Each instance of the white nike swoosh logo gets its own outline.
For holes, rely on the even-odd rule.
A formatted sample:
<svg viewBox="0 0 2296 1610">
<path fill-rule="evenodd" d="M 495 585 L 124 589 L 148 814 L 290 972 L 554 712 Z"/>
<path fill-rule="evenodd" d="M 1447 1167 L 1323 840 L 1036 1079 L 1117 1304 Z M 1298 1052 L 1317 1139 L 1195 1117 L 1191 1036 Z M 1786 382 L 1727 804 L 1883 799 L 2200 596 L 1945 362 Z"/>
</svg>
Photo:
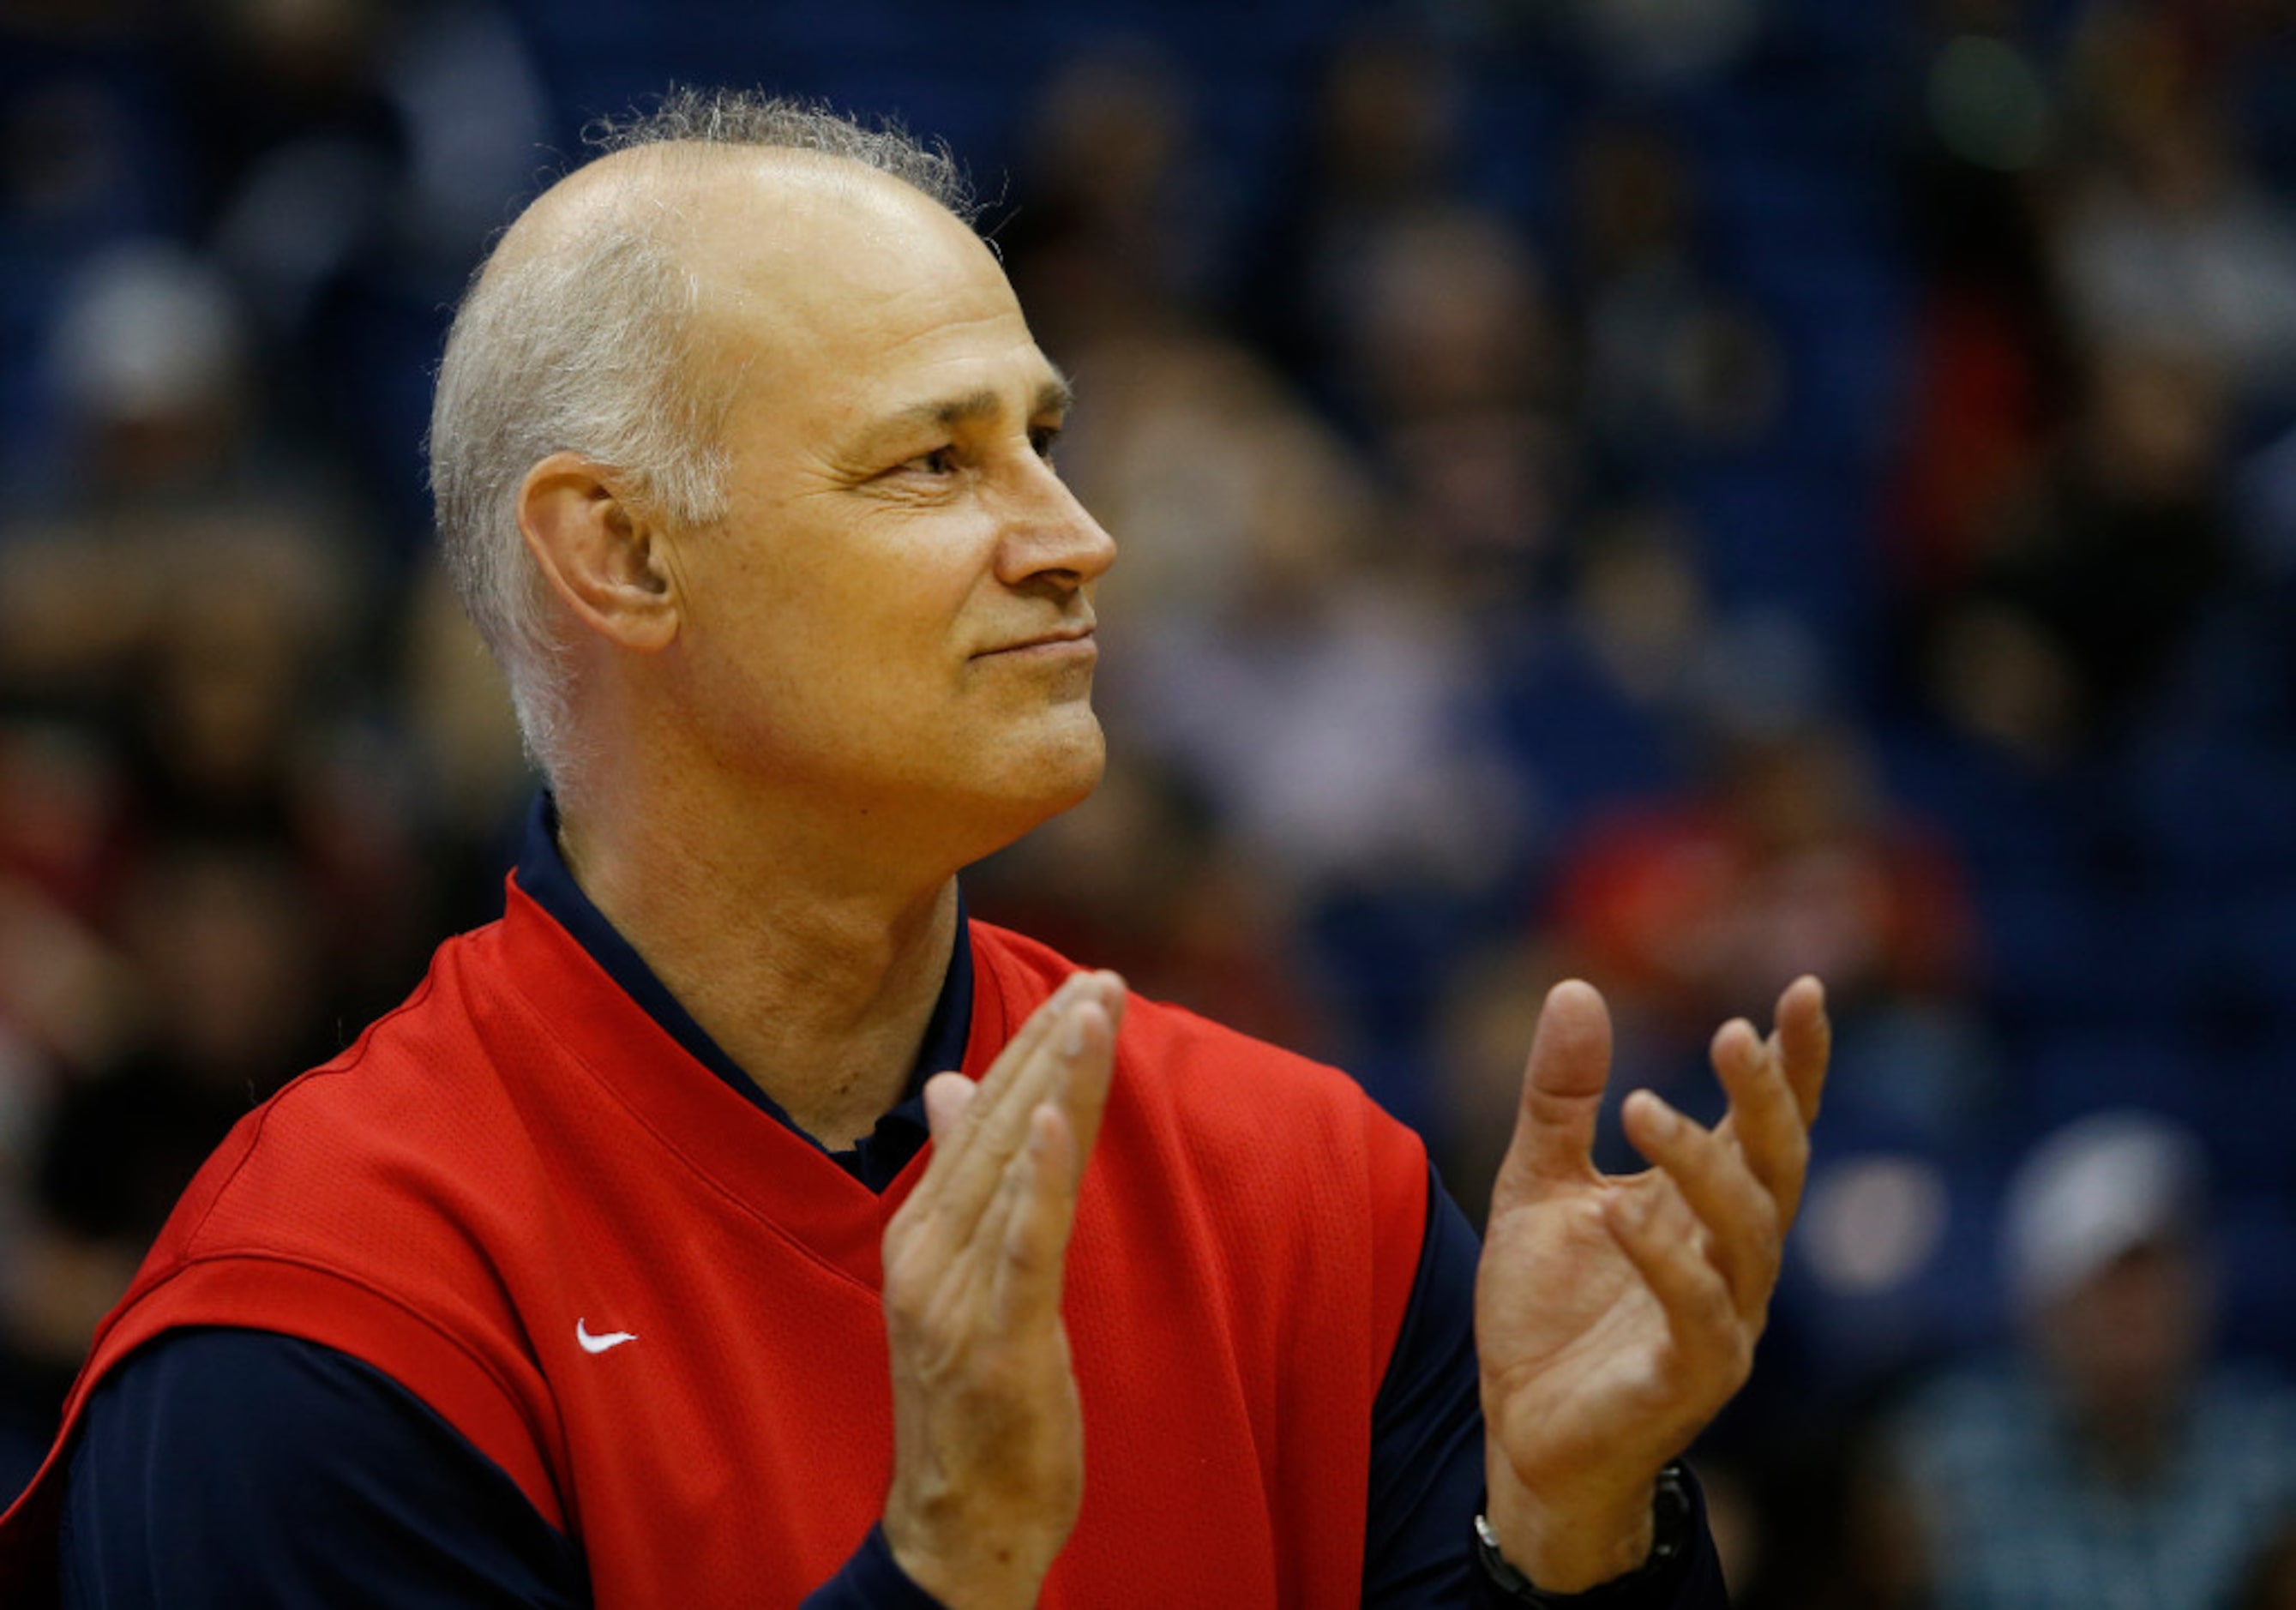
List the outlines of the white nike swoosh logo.
<svg viewBox="0 0 2296 1610">
<path fill-rule="evenodd" d="M 578 1318 L 577 1331 L 577 1341 L 585 1351 L 591 1354 L 600 1354 L 622 1344 L 638 1339 L 635 1334 L 624 1331 L 611 1332 L 601 1335 L 589 1333 L 583 1319 Z"/>
</svg>

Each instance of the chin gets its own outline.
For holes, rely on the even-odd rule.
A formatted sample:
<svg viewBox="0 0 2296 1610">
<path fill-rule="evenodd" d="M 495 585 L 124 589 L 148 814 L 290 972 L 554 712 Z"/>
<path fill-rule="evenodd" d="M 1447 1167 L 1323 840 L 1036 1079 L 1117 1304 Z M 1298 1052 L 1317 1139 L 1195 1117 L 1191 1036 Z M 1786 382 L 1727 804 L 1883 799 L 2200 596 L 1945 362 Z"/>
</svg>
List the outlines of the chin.
<svg viewBox="0 0 2296 1610">
<path fill-rule="evenodd" d="M 1105 770 L 1106 743 L 1097 719 L 1086 711 L 1081 720 L 1062 724 L 1062 730 L 1037 734 L 1034 743 L 1017 743 L 1006 751 L 1012 763 L 1000 769 L 994 793 L 1009 809 L 1012 824 L 1004 842 L 1012 842 L 1048 819 L 1081 803 L 1095 790 Z"/>
<path fill-rule="evenodd" d="M 1041 817 L 1046 818 L 1079 804 L 1095 791 L 1105 772 L 1106 743 L 1097 719 L 1087 713 L 1078 731 L 1063 735 L 1062 741 L 1048 745 L 1039 760 L 1038 794 L 1045 803 Z"/>
</svg>

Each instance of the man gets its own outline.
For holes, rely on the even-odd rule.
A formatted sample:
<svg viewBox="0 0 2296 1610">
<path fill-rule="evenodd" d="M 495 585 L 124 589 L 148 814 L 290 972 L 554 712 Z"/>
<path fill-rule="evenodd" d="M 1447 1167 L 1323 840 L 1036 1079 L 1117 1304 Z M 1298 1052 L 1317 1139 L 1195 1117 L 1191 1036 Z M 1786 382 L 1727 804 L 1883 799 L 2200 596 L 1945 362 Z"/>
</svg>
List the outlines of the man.
<svg viewBox="0 0 2296 1610">
<path fill-rule="evenodd" d="M 2197 1138 L 2167 1119 L 2137 1109 L 2095 1112 L 2051 1132 L 2020 1162 L 2005 1194 L 2001 1229 L 2008 1305 L 2019 1328 L 2015 1353 L 1970 1360 L 1929 1381 L 1892 1418 L 1890 1450 L 1918 1530 L 1930 1603 L 2002 1610 L 2195 1610 L 2230 1604 L 2296 1505 L 2296 1392 L 2273 1373 L 2218 1357 L 2207 1160 Z"/>
<path fill-rule="evenodd" d="M 953 209 L 947 163 L 898 140 L 776 103 L 685 95 L 545 193 L 509 230 L 462 308 L 441 373 L 431 446 L 443 532 L 552 786 L 498 924 L 447 944 L 410 1003 L 246 1121 L 193 1187 L 97 1345 L 46 1473 L 0 1531 L 5 1569 L 36 1571 L 59 1520 L 67 1595 L 85 1605 L 1426 1605 L 1597 1591 L 1590 1604 L 1722 1605 L 1694 1486 L 1669 1465 L 1743 1378 L 1798 1200 L 1828 1035 L 1815 981 L 1788 990 L 1768 1041 L 1738 1021 L 1714 1042 L 1733 1116 L 1711 1134 L 1641 1093 L 1625 1116 L 1653 1172 L 1605 1180 L 1588 1161 L 1609 1048 L 1603 1006 L 1583 984 L 1550 997 L 1481 1259 L 1416 1144 L 1341 1077 L 1152 1002 L 963 915 L 955 874 L 1085 795 L 1100 775 L 1092 594 L 1115 550 L 1050 467 L 1069 390 L 1034 344 L 995 259 Z"/>
</svg>

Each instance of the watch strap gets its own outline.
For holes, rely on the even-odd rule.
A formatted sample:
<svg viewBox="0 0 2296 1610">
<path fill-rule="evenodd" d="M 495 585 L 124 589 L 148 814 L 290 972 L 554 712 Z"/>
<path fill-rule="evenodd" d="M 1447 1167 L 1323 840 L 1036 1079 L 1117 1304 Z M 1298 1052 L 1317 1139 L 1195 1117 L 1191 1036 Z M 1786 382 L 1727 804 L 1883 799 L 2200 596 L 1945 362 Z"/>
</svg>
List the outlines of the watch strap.
<svg viewBox="0 0 2296 1610">
<path fill-rule="evenodd" d="M 1557 1593 L 1542 1589 L 1505 1557 L 1486 1516 L 1478 1513 L 1474 1521 L 1477 1559 L 1488 1580 L 1513 1603 L 1554 1610 L 1636 1610 L 1645 1603 L 1660 1579 L 1670 1574 L 1691 1552 L 1693 1508 L 1685 1469 L 1679 1462 L 1669 1462 L 1659 1474 L 1653 1500 L 1653 1540 L 1649 1555 L 1636 1570 L 1578 1593 Z"/>
</svg>

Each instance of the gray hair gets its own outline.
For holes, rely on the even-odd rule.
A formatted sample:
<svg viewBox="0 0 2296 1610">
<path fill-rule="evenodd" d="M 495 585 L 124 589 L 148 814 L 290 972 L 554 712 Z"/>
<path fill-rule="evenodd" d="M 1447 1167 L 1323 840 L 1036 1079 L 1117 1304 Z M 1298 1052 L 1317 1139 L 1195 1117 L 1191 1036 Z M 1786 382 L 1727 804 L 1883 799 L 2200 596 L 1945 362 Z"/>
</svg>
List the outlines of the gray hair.
<svg viewBox="0 0 2296 1610">
<path fill-rule="evenodd" d="M 572 451 L 619 473 L 630 494 L 680 526 L 705 525 L 724 514 L 726 461 L 721 437 L 738 378 L 709 388 L 697 384 L 688 342 L 701 286 L 667 236 L 661 209 L 625 205 L 569 246 L 479 270 L 456 312 L 439 371 L 427 449 L 441 547 L 462 602 L 506 674 L 527 751 L 554 784 L 576 761 L 563 641 L 554 626 L 545 585 L 520 534 L 515 500 L 529 470 L 554 452 Z M 963 174 L 944 145 L 926 146 L 890 122 L 871 127 L 814 104 L 747 92 L 677 88 L 650 112 L 595 124 L 587 137 L 601 154 L 656 144 L 791 149 L 840 157 L 901 180 L 969 223 L 977 210 Z"/>
</svg>

